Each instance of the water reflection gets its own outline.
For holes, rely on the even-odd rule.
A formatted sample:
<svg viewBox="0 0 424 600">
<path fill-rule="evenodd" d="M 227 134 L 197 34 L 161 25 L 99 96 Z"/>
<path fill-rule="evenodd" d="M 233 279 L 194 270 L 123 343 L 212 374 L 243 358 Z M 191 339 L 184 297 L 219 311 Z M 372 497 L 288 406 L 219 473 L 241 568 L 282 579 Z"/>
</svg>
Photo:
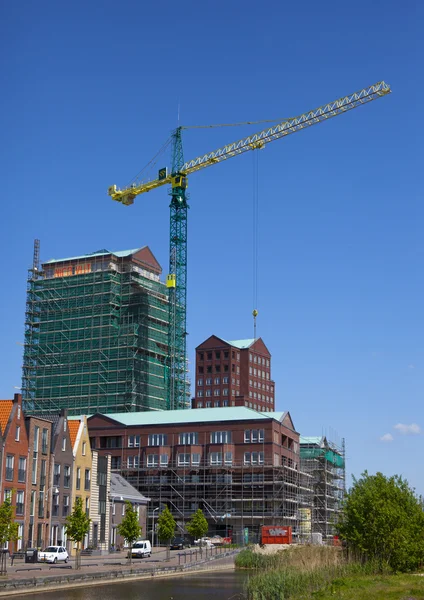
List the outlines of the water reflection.
<svg viewBox="0 0 424 600">
<path fill-rule="evenodd" d="M 187 575 L 183 577 L 169 578 L 150 580 L 142 580 L 134 582 L 82 588 L 21 596 L 15 598 L 30 600 L 76 600 L 197 600 L 201 599 L 222 600 L 238 600 L 242 598 L 243 585 L 247 576 L 244 572 L 225 571 L 219 572 Z"/>
</svg>

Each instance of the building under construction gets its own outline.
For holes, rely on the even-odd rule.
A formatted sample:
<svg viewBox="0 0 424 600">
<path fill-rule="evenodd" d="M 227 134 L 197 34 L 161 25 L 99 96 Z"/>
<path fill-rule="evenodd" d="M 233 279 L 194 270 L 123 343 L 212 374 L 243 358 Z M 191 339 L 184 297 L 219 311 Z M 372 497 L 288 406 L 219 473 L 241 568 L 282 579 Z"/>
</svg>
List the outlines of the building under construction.
<svg viewBox="0 0 424 600">
<path fill-rule="evenodd" d="M 299 437 L 288 412 L 258 412 L 245 407 L 229 406 L 222 408 L 207 408 L 196 410 L 122 414 L 94 415 L 87 420 L 91 445 L 101 453 L 112 454 L 111 470 L 121 474 L 136 488 L 151 499 L 149 507 L 150 529 L 154 518 L 165 505 L 169 507 L 181 531 L 185 531 L 185 524 L 199 507 L 209 522 L 209 532 L 231 537 L 239 542 L 260 540 L 261 525 L 290 525 L 299 540 L 308 531 L 307 514 L 311 515 L 312 499 L 311 475 L 301 473 Z"/>
<path fill-rule="evenodd" d="M 329 441 L 325 436 L 319 437 L 306 437 L 300 436 L 300 460 L 301 470 L 305 477 L 309 477 L 309 481 L 313 491 L 312 513 L 309 517 L 311 524 L 311 533 L 321 533 L 324 541 L 335 536 L 335 528 L 341 508 L 341 504 L 345 491 L 345 444 L 343 438 L 341 446 Z"/>
<path fill-rule="evenodd" d="M 86 255 L 62 259 L 53 259 L 38 266 L 37 245 L 33 268 L 29 271 L 27 298 L 22 394 L 27 412 L 48 413 L 67 407 L 69 414 L 85 414 L 169 409 L 168 392 L 168 360 L 169 328 L 168 296 L 165 284 L 160 281 L 161 267 L 148 247 L 116 252 L 102 250 Z"/>
</svg>

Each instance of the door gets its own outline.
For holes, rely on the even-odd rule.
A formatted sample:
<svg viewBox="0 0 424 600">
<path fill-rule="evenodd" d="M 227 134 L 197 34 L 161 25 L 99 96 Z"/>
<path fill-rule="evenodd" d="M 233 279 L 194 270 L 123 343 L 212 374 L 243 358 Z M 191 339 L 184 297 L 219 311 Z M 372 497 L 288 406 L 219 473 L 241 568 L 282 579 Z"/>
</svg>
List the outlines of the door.
<svg viewBox="0 0 424 600">
<path fill-rule="evenodd" d="M 93 545 L 94 549 L 97 549 L 98 539 L 98 523 L 94 523 L 93 526 Z"/>
</svg>

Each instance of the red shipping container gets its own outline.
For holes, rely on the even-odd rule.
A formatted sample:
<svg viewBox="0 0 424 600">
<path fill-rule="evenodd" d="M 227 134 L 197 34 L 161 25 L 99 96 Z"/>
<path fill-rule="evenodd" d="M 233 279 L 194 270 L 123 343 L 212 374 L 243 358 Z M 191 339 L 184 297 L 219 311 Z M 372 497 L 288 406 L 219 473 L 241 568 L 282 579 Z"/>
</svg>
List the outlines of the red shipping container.
<svg viewBox="0 0 424 600">
<path fill-rule="evenodd" d="M 262 526 L 262 544 L 292 544 L 292 528 L 289 526 Z"/>
</svg>

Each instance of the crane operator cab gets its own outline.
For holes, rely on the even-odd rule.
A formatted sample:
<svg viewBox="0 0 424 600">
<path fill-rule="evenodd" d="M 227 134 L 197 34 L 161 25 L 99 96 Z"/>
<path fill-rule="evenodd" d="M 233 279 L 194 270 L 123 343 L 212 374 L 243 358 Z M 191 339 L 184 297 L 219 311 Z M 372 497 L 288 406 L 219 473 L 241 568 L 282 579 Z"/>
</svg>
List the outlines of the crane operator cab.
<svg viewBox="0 0 424 600">
<path fill-rule="evenodd" d="M 178 173 L 178 174 L 171 176 L 171 178 L 172 188 L 176 188 L 178 187 L 184 189 L 188 188 L 188 182 L 187 178 L 184 174 Z"/>
</svg>

